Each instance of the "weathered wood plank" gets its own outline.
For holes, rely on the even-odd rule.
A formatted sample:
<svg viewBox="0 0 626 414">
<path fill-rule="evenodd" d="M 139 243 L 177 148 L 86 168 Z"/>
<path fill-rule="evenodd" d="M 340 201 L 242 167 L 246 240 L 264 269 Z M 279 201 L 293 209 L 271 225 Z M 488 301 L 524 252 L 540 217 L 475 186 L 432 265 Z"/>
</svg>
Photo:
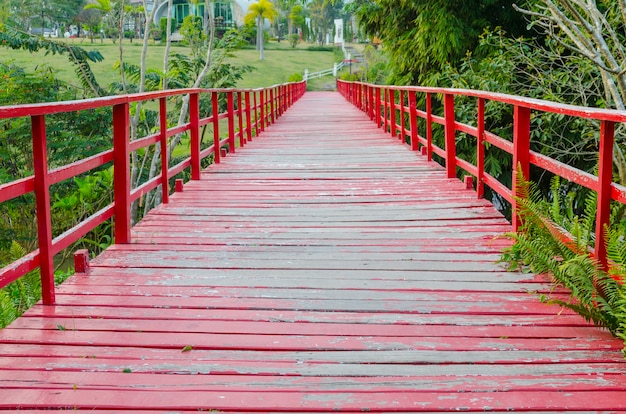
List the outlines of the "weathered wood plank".
<svg viewBox="0 0 626 414">
<path fill-rule="evenodd" d="M 57 290 L 57 306 L 36 305 L 10 327 L 0 331 L 0 413 L 9 408 L 41 411 L 53 408 L 129 412 L 196 412 L 200 410 L 241 412 L 444 412 L 475 411 L 544 413 L 626 413 L 626 363 L 621 352 L 623 344 L 568 310 L 540 303 L 538 294 L 566 300 L 568 293 L 550 286 L 543 275 L 507 273 L 497 260 L 510 241 L 500 236 L 510 228 L 502 215 L 438 167 L 373 127 L 365 117 L 331 93 L 311 94 L 242 150 L 227 156 L 154 211 L 133 229 L 133 244 L 113 246 L 91 262 L 90 274 L 76 275 Z"/>
</svg>

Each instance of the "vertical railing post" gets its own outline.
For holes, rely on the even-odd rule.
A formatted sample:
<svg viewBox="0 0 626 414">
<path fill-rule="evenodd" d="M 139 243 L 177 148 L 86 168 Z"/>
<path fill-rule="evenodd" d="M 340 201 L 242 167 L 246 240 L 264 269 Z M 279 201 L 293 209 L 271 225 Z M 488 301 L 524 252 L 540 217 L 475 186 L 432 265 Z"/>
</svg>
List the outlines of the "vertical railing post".
<svg viewBox="0 0 626 414">
<path fill-rule="evenodd" d="M 613 157 L 614 137 L 615 123 L 610 121 L 602 121 L 600 127 L 599 159 L 598 182 L 598 190 L 596 220 L 596 227 L 595 256 L 606 272 L 608 268 L 606 228 L 610 223 L 610 217 L 611 211 L 610 204 L 612 199 L 611 194 L 611 187 L 613 176 Z"/>
<path fill-rule="evenodd" d="M 265 124 L 266 118 L 265 114 L 266 102 L 265 98 L 266 94 L 265 90 L 261 90 L 259 94 L 260 108 L 260 131 L 263 132 L 265 128 Z"/>
<path fill-rule="evenodd" d="M 169 203 L 169 194 L 168 159 L 167 155 L 168 149 L 167 128 L 168 130 L 167 121 L 167 98 L 163 97 L 159 99 L 159 114 L 160 132 L 159 143 L 161 163 L 161 178 L 162 202 L 165 204 Z"/>
<path fill-rule="evenodd" d="M 246 123 L 246 133 L 247 141 L 250 142 L 252 141 L 252 132 L 251 115 L 252 107 L 251 96 L 251 92 L 246 90 L 245 95 L 245 99 L 246 105 L 245 109 Z"/>
<path fill-rule="evenodd" d="M 409 118 L 411 137 L 411 149 L 416 152 L 419 148 L 418 134 L 417 111 L 416 104 L 417 106 L 416 97 L 416 91 L 412 89 L 409 93 Z"/>
<path fill-rule="evenodd" d="M 239 144 L 242 148 L 245 144 L 245 135 L 243 123 L 243 100 L 242 98 L 243 92 L 238 90 L 237 95 L 237 108 L 238 106 L 237 115 L 238 119 L 239 137 Z"/>
<path fill-rule="evenodd" d="M 456 178 L 456 133 L 455 118 L 454 95 L 448 94 L 444 94 L 444 107 L 445 129 L 446 163 L 447 178 Z"/>
<path fill-rule="evenodd" d="M 276 119 L 275 113 L 276 109 L 275 103 L 274 100 L 274 89 L 276 88 L 271 88 L 270 91 L 270 108 L 269 125 L 273 124 Z"/>
<path fill-rule="evenodd" d="M 231 89 L 227 93 L 227 109 L 228 113 L 227 117 L 228 121 L 228 134 L 229 152 L 236 153 L 235 142 L 235 136 L 234 103 L 234 93 Z"/>
<path fill-rule="evenodd" d="M 389 88 L 389 103 L 390 133 L 393 138 L 397 138 L 397 121 L 396 117 L 395 94 L 395 90 Z"/>
<path fill-rule="evenodd" d="M 478 198 L 483 198 L 484 194 L 484 177 L 485 155 L 484 137 L 485 131 L 485 102 L 484 98 L 478 98 L 477 105 L 477 176 L 476 189 Z"/>
<path fill-rule="evenodd" d="M 260 130 L 259 115 L 258 108 L 259 104 L 258 103 L 260 100 L 260 91 L 257 95 L 257 91 L 253 91 L 253 98 L 254 104 L 253 108 L 254 112 L 254 116 L 255 122 L 254 120 L 255 130 L 255 136 L 258 137 Z"/>
<path fill-rule="evenodd" d="M 201 165 L 200 156 L 200 131 L 199 122 L 200 118 L 199 111 L 199 93 L 192 93 L 190 96 L 189 108 L 190 120 L 190 136 L 191 180 L 199 180 L 200 178 Z"/>
<path fill-rule="evenodd" d="M 426 144 L 427 160 L 432 162 L 433 152 L 432 144 L 433 138 L 433 132 L 432 128 L 433 124 L 432 103 L 432 97 L 431 93 L 426 93 L 426 132 L 427 146 Z"/>
<path fill-rule="evenodd" d="M 375 116 L 375 109 L 374 94 L 374 90 L 372 86 L 371 85 L 368 87 L 369 91 L 369 113 L 370 119 L 374 120 Z"/>
<path fill-rule="evenodd" d="M 383 107 L 382 111 L 384 112 L 382 113 L 383 119 L 383 131 L 387 133 L 387 125 L 389 122 L 389 117 L 387 116 L 388 112 L 389 104 L 388 100 L 389 92 L 386 88 L 382 88 L 382 93 Z"/>
<path fill-rule="evenodd" d="M 48 172 L 47 141 L 46 136 L 45 115 L 38 115 L 31 118 L 33 151 L 34 183 L 34 189 L 36 201 L 36 210 L 38 234 L 39 254 L 39 260 L 42 298 L 44 305 L 51 305 L 55 304 L 54 266 L 53 258 L 52 235 L 51 213 L 50 200 L 50 180 Z"/>
<path fill-rule="evenodd" d="M 114 154 L 114 203 L 115 223 L 114 227 L 116 244 L 126 244 L 130 243 L 131 215 L 130 186 L 130 126 L 129 103 L 123 103 L 113 106 L 113 132 Z"/>
<path fill-rule="evenodd" d="M 400 112 L 400 139 L 402 143 L 405 143 L 406 139 L 405 113 L 405 94 L 404 90 L 400 90 L 399 92 Z"/>
<path fill-rule="evenodd" d="M 213 134 L 214 158 L 214 163 L 219 164 L 221 161 L 221 145 L 220 141 L 219 120 L 219 97 L 217 91 L 212 91 L 212 112 Z"/>
<path fill-rule="evenodd" d="M 286 112 L 287 108 L 287 97 L 288 87 L 285 85 L 281 85 L 281 110 L 280 114 L 281 116 Z"/>
<path fill-rule="evenodd" d="M 530 170 L 530 109 L 525 107 L 515 106 L 514 109 L 513 143 L 514 145 L 513 162 L 512 193 L 513 197 L 512 208 L 512 223 L 513 231 L 518 231 L 522 223 L 522 219 L 519 214 L 519 210 L 517 201 L 517 197 L 521 196 L 520 191 L 521 183 L 518 182 L 518 168 L 521 172 L 523 180 L 529 180 Z"/>
<path fill-rule="evenodd" d="M 375 118 L 377 127 L 380 128 L 381 126 L 381 88 L 380 86 L 376 86 L 375 95 Z"/>
</svg>

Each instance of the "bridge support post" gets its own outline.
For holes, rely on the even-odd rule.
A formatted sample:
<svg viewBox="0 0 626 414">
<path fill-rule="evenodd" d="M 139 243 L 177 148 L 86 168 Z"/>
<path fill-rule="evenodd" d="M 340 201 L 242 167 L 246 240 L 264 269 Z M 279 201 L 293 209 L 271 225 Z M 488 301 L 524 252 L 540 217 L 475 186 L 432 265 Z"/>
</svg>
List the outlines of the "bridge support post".
<svg viewBox="0 0 626 414">
<path fill-rule="evenodd" d="M 227 92 L 227 108 L 228 130 L 228 137 L 229 153 L 235 153 L 236 149 L 235 150 L 236 145 L 235 141 L 234 108 L 234 93 L 232 90 Z"/>
<path fill-rule="evenodd" d="M 160 131 L 159 143 L 161 163 L 161 195 L 163 204 L 169 204 L 169 191 L 168 168 L 168 159 L 167 154 L 168 150 L 167 123 L 167 99 L 163 97 L 159 99 L 159 117 Z"/>
<path fill-rule="evenodd" d="M 483 198 L 484 194 L 484 175 L 485 153 L 484 141 L 485 127 L 485 102 L 484 98 L 478 98 L 477 106 L 477 159 L 476 163 L 477 167 L 476 188 L 477 194 L 477 198 Z"/>
<path fill-rule="evenodd" d="M 444 94 L 445 135 L 446 157 L 446 169 L 448 178 L 456 178 L 456 133 L 455 118 L 454 95 L 448 94 Z"/>
<path fill-rule="evenodd" d="M 426 96 L 426 137 L 427 141 L 426 150 L 427 160 L 432 162 L 432 142 L 433 138 L 432 125 L 433 121 L 432 108 L 432 97 L 431 93 L 427 93 Z"/>
<path fill-rule="evenodd" d="M 374 120 L 375 115 L 374 90 L 372 86 L 368 86 L 368 92 L 369 98 L 368 96 L 369 115 L 371 120 Z"/>
<path fill-rule="evenodd" d="M 381 88 L 378 86 L 376 86 L 375 95 L 375 121 L 378 128 L 380 128 L 381 124 Z"/>
<path fill-rule="evenodd" d="M 524 107 L 514 106 L 514 135 L 513 139 L 514 143 L 513 163 L 512 192 L 513 197 L 512 208 L 512 223 L 513 231 L 518 231 L 522 223 L 522 219 L 519 214 L 519 208 L 516 198 L 520 196 L 520 184 L 518 181 L 518 169 L 520 170 L 523 179 L 528 180 L 530 172 L 530 161 L 529 157 L 530 147 L 530 109 Z"/>
<path fill-rule="evenodd" d="M 199 180 L 201 167 L 200 162 L 200 143 L 199 120 L 199 97 L 197 93 L 190 94 L 190 103 L 189 101 L 190 109 L 190 140 L 191 162 L 191 180 Z"/>
<path fill-rule="evenodd" d="M 221 150 L 219 126 L 219 109 L 218 92 L 214 91 L 212 93 L 212 112 L 213 134 L 214 158 L 214 163 L 219 164 L 221 161 Z"/>
<path fill-rule="evenodd" d="M 41 284 L 42 297 L 44 305 L 53 305 L 55 301 L 54 271 L 52 237 L 51 220 L 50 193 L 50 180 L 48 172 L 48 163 L 46 137 L 45 115 L 31 116 L 33 148 L 34 186 L 37 217 L 37 224 L 39 251 L 39 260 Z"/>
<path fill-rule="evenodd" d="M 605 231 L 605 227 L 610 223 L 611 186 L 613 177 L 613 160 L 614 132 L 615 126 L 614 122 L 608 121 L 602 121 L 600 129 L 599 165 L 598 178 L 598 186 L 597 190 L 598 194 L 596 218 L 596 229 L 595 256 L 605 270 L 608 270 L 607 243 Z"/>
<path fill-rule="evenodd" d="M 411 138 L 411 148 L 413 151 L 417 151 L 419 147 L 418 142 L 418 128 L 417 119 L 416 96 L 416 92 L 412 89 L 409 93 L 408 101 L 409 105 L 409 119 Z"/>
<path fill-rule="evenodd" d="M 246 123 L 246 134 L 247 140 L 249 143 L 252 139 L 252 134 L 251 113 L 252 107 L 251 96 L 251 92 L 246 90 L 245 95 L 245 99 L 246 105 L 245 109 Z"/>
<path fill-rule="evenodd" d="M 130 233 L 131 225 L 130 172 L 130 129 L 129 106 L 128 102 L 113 106 L 113 131 L 114 153 L 114 204 L 115 222 L 114 226 L 115 240 L 115 244 L 129 244 L 131 239 Z"/>
<path fill-rule="evenodd" d="M 265 98 L 266 94 L 265 90 L 261 90 L 259 93 L 260 113 L 260 131 L 263 132 L 265 128 L 266 122 L 265 107 L 266 109 L 266 102 Z M 258 133 L 257 131 L 257 135 L 258 137 Z"/>
<path fill-rule="evenodd" d="M 393 138 L 396 138 L 397 128 L 396 112 L 395 99 L 395 90 L 389 88 L 389 105 L 390 133 Z"/>
<path fill-rule="evenodd" d="M 243 124 L 243 115 L 242 96 L 243 92 L 239 91 L 237 93 L 237 112 L 238 124 L 239 144 L 242 148 L 245 144 L 245 140 Z"/>
</svg>

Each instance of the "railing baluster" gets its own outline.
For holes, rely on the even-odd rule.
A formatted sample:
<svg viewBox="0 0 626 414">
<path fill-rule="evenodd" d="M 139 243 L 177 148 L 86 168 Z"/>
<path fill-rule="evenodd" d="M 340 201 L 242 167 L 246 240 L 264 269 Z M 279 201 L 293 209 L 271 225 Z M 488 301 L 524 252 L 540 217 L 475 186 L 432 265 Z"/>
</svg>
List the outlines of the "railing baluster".
<svg viewBox="0 0 626 414">
<path fill-rule="evenodd" d="M 219 107 L 218 92 L 212 91 L 212 112 L 213 134 L 214 156 L 214 162 L 217 164 L 221 162 L 221 146 L 220 142 L 219 121 Z"/>
<path fill-rule="evenodd" d="M 518 231 L 522 223 L 522 219 L 519 214 L 518 204 L 516 198 L 520 196 L 520 184 L 518 181 L 518 169 L 521 171 L 523 179 L 528 180 L 530 173 L 530 108 L 522 107 L 516 105 L 514 108 L 514 135 L 513 142 L 514 146 L 513 161 L 512 193 L 513 197 L 512 210 L 512 223 L 513 231 Z"/>
<path fill-rule="evenodd" d="M 485 125 L 485 102 L 484 98 L 478 98 L 477 105 L 477 176 L 476 189 L 478 198 L 483 198 L 484 194 L 484 181 L 485 147 L 484 143 Z"/>
<path fill-rule="evenodd" d="M 245 99 L 246 105 L 245 109 L 246 123 L 246 131 L 247 141 L 250 142 L 252 141 L 252 132 L 251 115 L 252 107 L 251 96 L 251 92 L 246 90 L 245 95 Z"/>
<path fill-rule="evenodd" d="M 255 135 L 257 138 L 260 132 L 260 125 L 258 107 L 258 103 L 260 100 L 260 91 L 258 94 L 257 91 L 253 91 L 253 95 L 254 107 L 253 105 L 254 112 L 254 116 L 255 122 L 254 120 L 255 130 Z"/>
<path fill-rule="evenodd" d="M 227 115 L 228 123 L 228 134 L 229 152 L 234 153 L 236 152 L 235 143 L 235 138 L 234 107 L 234 98 L 233 91 L 229 90 L 227 93 L 227 109 L 228 117 Z"/>
<path fill-rule="evenodd" d="M 237 113 L 238 120 L 239 136 L 239 144 L 242 148 L 245 144 L 245 134 L 243 124 L 243 113 L 242 98 L 243 92 L 238 90 L 237 95 L 237 104 L 238 108 Z"/>
<path fill-rule="evenodd" d="M 275 93 L 274 92 L 275 88 L 270 88 L 270 112 L 269 125 L 273 124 L 276 119 L 276 108 L 274 99 L 275 97 Z"/>
<path fill-rule="evenodd" d="M 390 133 L 393 138 L 397 138 L 396 134 L 397 132 L 396 108 L 395 105 L 395 90 L 389 88 L 389 103 Z"/>
<path fill-rule="evenodd" d="M 375 103 L 375 116 L 377 128 L 381 128 L 381 87 L 377 86 L 376 85 L 375 96 L 376 94 Z"/>
<path fill-rule="evenodd" d="M 388 131 L 388 110 L 389 106 L 388 99 L 389 92 L 387 88 L 383 88 L 382 91 L 383 97 L 382 113 L 383 119 L 383 130 L 386 134 Z"/>
<path fill-rule="evenodd" d="M 427 143 L 426 147 L 427 159 L 428 161 L 432 161 L 433 153 L 433 133 L 432 126 L 433 122 L 432 105 L 432 94 L 427 92 L 426 97 L 426 133 Z"/>
<path fill-rule="evenodd" d="M 399 92 L 400 112 L 400 139 L 402 143 L 406 143 L 406 138 L 405 115 L 405 95 L 404 90 L 400 90 Z"/>
<path fill-rule="evenodd" d="M 169 203 L 169 191 L 168 168 L 168 156 L 167 121 L 167 98 L 163 97 L 159 99 L 159 114 L 160 132 L 159 143 L 161 163 L 161 191 L 162 201 L 165 205 Z"/>
<path fill-rule="evenodd" d="M 131 239 L 130 231 L 131 227 L 130 176 L 130 128 L 129 103 L 123 103 L 113 106 L 113 131 L 114 153 L 114 201 L 115 223 L 114 227 L 116 244 L 129 244 Z"/>
<path fill-rule="evenodd" d="M 368 114 L 369 114 L 371 120 L 374 120 L 375 116 L 374 92 L 374 88 L 372 86 L 368 86 L 368 102 L 369 110 Z"/>
<path fill-rule="evenodd" d="M 608 270 L 606 228 L 610 223 L 611 207 L 611 187 L 613 176 L 613 152 L 615 123 L 608 121 L 602 121 L 600 127 L 599 167 L 598 174 L 598 193 L 596 219 L 596 229 L 595 256 L 605 270 Z"/>
<path fill-rule="evenodd" d="M 190 134 L 191 180 L 199 180 L 200 178 L 201 165 L 200 160 L 200 142 L 199 119 L 200 118 L 199 111 L 199 97 L 198 93 L 192 93 L 190 96 Z"/>
<path fill-rule="evenodd" d="M 444 94 L 444 111 L 445 123 L 446 169 L 448 178 L 456 178 L 456 135 L 455 116 L 454 95 L 448 94 Z"/>
<path fill-rule="evenodd" d="M 265 128 L 266 119 L 265 112 L 266 103 L 265 96 L 266 95 L 265 90 L 261 90 L 260 92 L 259 90 L 260 111 L 260 131 L 263 132 Z"/>
<path fill-rule="evenodd" d="M 50 181 L 48 171 L 47 143 L 45 119 L 45 115 L 31 116 L 33 147 L 34 186 L 36 202 L 36 208 L 38 235 L 41 288 L 42 294 L 42 300 L 45 305 L 55 305 L 54 267 L 52 245 L 52 231 L 50 197 Z"/>
<path fill-rule="evenodd" d="M 416 93 L 413 89 L 409 93 L 409 109 L 411 140 L 411 149 L 416 152 L 419 148 L 417 115 L 416 100 Z"/>
</svg>

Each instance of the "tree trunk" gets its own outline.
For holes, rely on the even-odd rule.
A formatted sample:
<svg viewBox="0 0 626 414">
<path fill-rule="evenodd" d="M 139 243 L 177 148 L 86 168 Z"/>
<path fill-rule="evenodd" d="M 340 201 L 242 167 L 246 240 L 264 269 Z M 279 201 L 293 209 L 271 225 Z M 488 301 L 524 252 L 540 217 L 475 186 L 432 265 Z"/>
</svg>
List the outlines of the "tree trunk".
<svg viewBox="0 0 626 414">
<path fill-rule="evenodd" d="M 257 33 L 258 39 L 257 41 L 259 49 L 258 49 L 260 53 L 260 60 L 263 61 L 264 59 L 264 39 L 262 23 L 263 23 L 263 19 L 261 15 L 257 16 Z"/>
</svg>

